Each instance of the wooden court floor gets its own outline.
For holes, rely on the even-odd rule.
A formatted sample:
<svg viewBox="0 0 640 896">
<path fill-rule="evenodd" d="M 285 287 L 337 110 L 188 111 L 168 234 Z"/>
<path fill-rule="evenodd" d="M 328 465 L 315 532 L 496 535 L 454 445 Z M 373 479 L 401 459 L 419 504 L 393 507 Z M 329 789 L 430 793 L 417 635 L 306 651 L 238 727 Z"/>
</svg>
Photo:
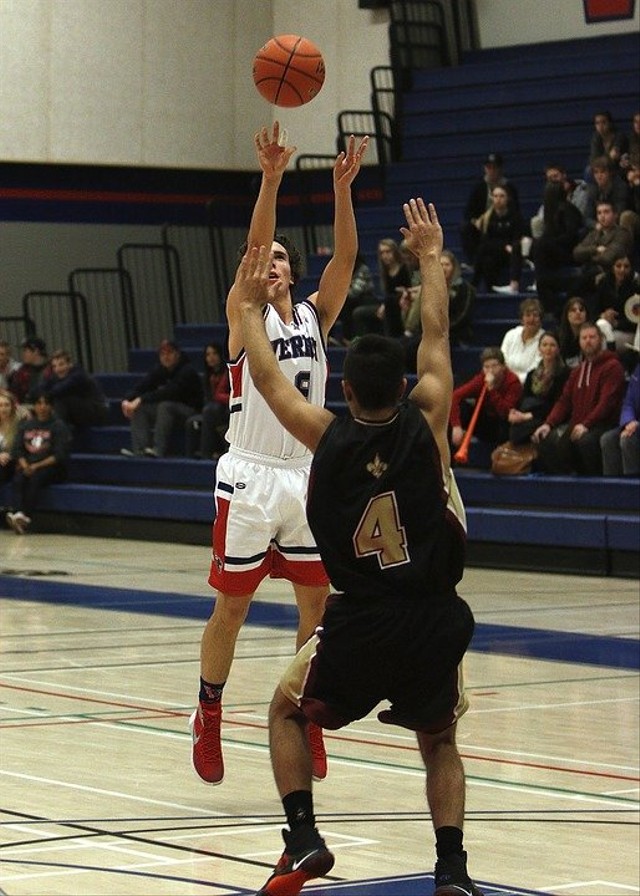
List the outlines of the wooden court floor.
<svg viewBox="0 0 640 896">
<path fill-rule="evenodd" d="M 281 852 L 282 816 L 269 765 L 266 722 L 268 703 L 279 673 L 292 653 L 295 612 L 285 583 L 267 583 L 259 592 L 241 637 L 224 704 L 225 781 L 215 789 L 202 785 L 191 770 L 188 720 L 197 694 L 199 638 L 211 604 L 207 551 L 199 547 L 45 535 L 18 536 L 0 531 L 0 784 L 0 890 L 11 896 L 251 894 L 261 886 Z M 459 726 L 459 742 L 467 773 L 467 817 L 465 838 L 471 872 L 486 896 L 525 894 L 568 896 L 631 896 L 639 894 L 639 597 L 637 581 L 468 569 L 460 590 L 474 610 L 478 626 L 465 668 L 471 708 Z M 424 798 L 424 778 L 411 732 L 379 725 L 374 714 L 339 732 L 327 733 L 330 777 L 314 788 L 319 826 L 337 859 L 331 877 L 303 890 L 316 896 L 431 896 L 434 840 Z"/>
</svg>

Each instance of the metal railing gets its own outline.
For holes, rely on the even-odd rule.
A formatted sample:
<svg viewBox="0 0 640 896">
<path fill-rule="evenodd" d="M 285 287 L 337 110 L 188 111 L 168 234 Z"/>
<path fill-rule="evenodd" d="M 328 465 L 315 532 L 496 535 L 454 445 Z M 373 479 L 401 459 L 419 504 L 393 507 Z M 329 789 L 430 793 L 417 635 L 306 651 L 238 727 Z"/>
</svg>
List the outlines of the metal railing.
<svg viewBox="0 0 640 896">
<path fill-rule="evenodd" d="M 23 315 L 33 321 L 36 333 L 44 340 L 51 351 L 61 348 L 68 350 L 77 362 L 89 372 L 93 372 L 93 356 L 90 331 L 88 321 L 86 298 L 80 292 L 66 291 L 33 291 L 25 294 L 22 299 Z"/>
<path fill-rule="evenodd" d="M 129 272 L 121 268 L 76 268 L 68 274 L 69 291 L 83 294 L 86 298 L 89 327 L 92 337 L 94 370 L 114 372 L 127 370 L 128 362 L 128 348 L 139 347 L 139 337 L 133 297 L 133 288 Z"/>
</svg>

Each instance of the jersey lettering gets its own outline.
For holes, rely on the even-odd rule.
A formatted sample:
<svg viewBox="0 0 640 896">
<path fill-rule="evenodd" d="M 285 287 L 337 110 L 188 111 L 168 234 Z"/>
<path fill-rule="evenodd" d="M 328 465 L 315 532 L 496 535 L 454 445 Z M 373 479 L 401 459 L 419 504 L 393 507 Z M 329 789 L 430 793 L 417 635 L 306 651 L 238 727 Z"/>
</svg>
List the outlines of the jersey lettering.
<svg viewBox="0 0 640 896">
<path fill-rule="evenodd" d="M 394 492 L 386 492 L 371 499 L 366 507 L 353 536 L 353 542 L 356 556 L 360 558 L 375 554 L 382 569 L 410 562 L 406 541 L 406 532 L 400 521 L 396 497 Z"/>
<path fill-rule="evenodd" d="M 305 357 L 309 357 L 314 360 L 318 360 L 317 351 L 317 344 L 314 337 L 300 334 L 287 338 L 281 337 L 271 341 L 272 346 L 278 360 L 292 359 Z"/>
<path fill-rule="evenodd" d="M 308 398 L 311 385 L 311 376 L 310 371 L 302 371 L 297 373 L 294 382 L 295 386 L 305 398 Z"/>
</svg>

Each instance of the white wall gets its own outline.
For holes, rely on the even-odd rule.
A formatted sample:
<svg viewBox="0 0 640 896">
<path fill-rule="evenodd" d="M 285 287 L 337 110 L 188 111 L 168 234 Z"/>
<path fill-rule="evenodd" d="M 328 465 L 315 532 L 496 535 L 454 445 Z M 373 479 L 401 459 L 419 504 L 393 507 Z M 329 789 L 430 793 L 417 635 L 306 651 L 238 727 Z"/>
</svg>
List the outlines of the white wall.
<svg viewBox="0 0 640 896">
<path fill-rule="evenodd" d="M 255 90 L 250 69 L 255 52 L 274 33 L 302 33 L 323 50 L 328 74 L 322 91 L 312 105 L 295 110 L 277 110 L 300 152 L 334 153 L 337 113 L 342 108 L 370 108 L 368 74 L 372 65 L 388 63 L 387 14 L 358 9 L 356 0 L 95 0 L 0 0 L 0 158 L 11 161 L 61 162 L 249 169 L 255 165 L 252 135 L 259 125 L 272 122 L 274 111 Z"/>
<path fill-rule="evenodd" d="M 481 46 L 485 48 L 600 36 L 625 32 L 637 32 L 640 26 L 640 4 L 636 2 L 634 19 L 586 24 L 583 0 L 476 0 Z"/>
</svg>

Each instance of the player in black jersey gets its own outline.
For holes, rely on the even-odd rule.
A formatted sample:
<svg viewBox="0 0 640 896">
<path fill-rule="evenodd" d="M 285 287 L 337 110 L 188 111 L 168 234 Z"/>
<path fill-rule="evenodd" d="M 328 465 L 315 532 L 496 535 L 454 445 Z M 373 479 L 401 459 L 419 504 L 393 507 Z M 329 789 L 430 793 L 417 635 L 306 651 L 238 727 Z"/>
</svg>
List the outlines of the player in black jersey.
<svg viewBox="0 0 640 896">
<path fill-rule="evenodd" d="M 335 859 L 316 829 L 312 797 L 312 769 L 306 730 L 309 720 L 331 730 L 363 717 L 384 699 L 391 705 L 378 714 L 380 721 L 414 729 L 426 768 L 427 798 L 436 836 L 435 896 L 481 896 L 467 872 L 463 840 L 465 776 L 455 740 L 456 721 L 469 707 L 462 686 L 461 663 L 473 633 L 473 615 L 455 590 L 463 572 L 466 534 L 464 510 L 451 469 L 447 430 L 453 385 L 448 336 L 448 294 L 440 262 L 443 235 L 434 206 L 414 198 L 403 206 L 407 225 L 400 230 L 420 262 L 422 339 L 418 352 L 418 382 L 406 400 L 402 347 L 396 341 L 370 334 L 349 347 L 344 366 L 343 392 L 351 414 L 337 417 L 324 408 L 310 405 L 280 371 L 265 331 L 261 309 L 266 299 L 270 255 L 265 246 L 247 253 L 237 273 L 236 287 L 241 297 L 243 338 L 255 385 L 285 428 L 314 452 L 307 504 L 308 520 L 333 586 L 340 591 L 329 598 L 320 628 L 300 650 L 282 678 L 271 703 L 269 721 L 272 766 L 288 824 L 284 853 L 260 894 L 295 896 L 309 879 L 327 874 Z"/>
</svg>

